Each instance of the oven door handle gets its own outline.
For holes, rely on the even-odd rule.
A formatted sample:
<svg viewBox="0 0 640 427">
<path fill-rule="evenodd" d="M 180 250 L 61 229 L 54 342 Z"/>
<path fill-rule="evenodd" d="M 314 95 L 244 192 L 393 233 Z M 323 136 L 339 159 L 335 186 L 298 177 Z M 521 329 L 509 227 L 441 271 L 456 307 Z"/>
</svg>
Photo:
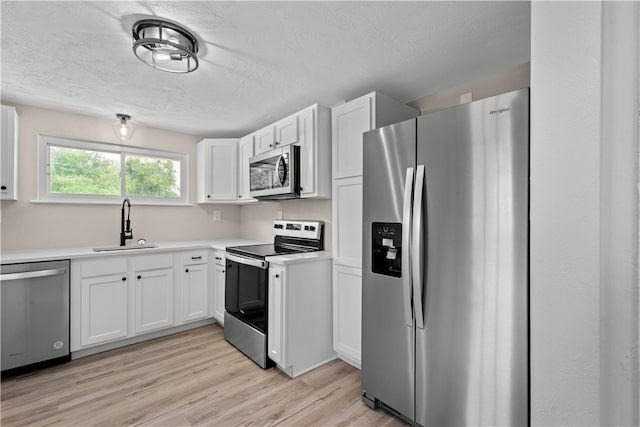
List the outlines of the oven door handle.
<svg viewBox="0 0 640 427">
<path fill-rule="evenodd" d="M 226 253 L 226 259 L 229 260 L 234 261 L 238 263 L 252 266 L 263 269 L 268 269 L 268 264 L 266 261 L 258 259 L 250 258 L 239 256 L 232 254 Z"/>
</svg>

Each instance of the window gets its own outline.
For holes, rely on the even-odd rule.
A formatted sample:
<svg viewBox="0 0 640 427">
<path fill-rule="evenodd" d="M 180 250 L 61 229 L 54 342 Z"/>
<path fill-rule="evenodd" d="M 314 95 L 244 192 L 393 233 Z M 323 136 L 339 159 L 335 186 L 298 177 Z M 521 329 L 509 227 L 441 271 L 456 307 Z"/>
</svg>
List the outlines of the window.
<svg viewBox="0 0 640 427">
<path fill-rule="evenodd" d="M 38 198 L 42 201 L 105 203 L 115 201 L 120 202 L 122 198 L 129 197 L 134 203 L 179 205 L 187 203 L 187 155 L 183 153 L 174 153 L 133 147 L 92 142 L 40 135 L 39 179 Z"/>
</svg>

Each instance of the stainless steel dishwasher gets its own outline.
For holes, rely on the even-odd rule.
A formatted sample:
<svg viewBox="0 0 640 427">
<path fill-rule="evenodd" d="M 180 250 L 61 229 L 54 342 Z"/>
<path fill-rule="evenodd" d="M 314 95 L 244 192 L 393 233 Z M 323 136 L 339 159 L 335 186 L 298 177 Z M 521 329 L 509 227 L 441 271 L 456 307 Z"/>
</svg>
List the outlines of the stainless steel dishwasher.
<svg viewBox="0 0 640 427">
<path fill-rule="evenodd" d="M 13 374 L 69 360 L 69 260 L 1 265 L 0 273 L 1 295 L 1 368 L 3 377 Z"/>
</svg>

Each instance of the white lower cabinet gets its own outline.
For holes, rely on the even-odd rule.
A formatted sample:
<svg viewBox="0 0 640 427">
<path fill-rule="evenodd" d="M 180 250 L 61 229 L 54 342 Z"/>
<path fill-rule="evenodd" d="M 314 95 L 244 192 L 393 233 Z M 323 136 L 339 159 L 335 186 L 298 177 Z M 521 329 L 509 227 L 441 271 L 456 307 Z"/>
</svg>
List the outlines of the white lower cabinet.
<svg viewBox="0 0 640 427">
<path fill-rule="evenodd" d="M 226 259 L 224 251 L 216 251 L 214 254 L 214 267 L 213 290 L 213 297 L 210 301 L 212 309 L 210 315 L 216 319 L 221 325 L 224 325 L 225 299 L 225 265 Z"/>
<path fill-rule="evenodd" d="M 153 332 L 149 337 L 156 336 L 164 329 L 205 320 L 210 317 L 209 290 L 211 283 L 208 263 L 210 250 L 205 250 L 167 252 L 113 257 L 103 256 L 71 261 L 71 347 L 71 351 L 75 352 L 106 344 L 113 348 L 117 347 L 119 341 L 130 342 L 140 336 Z"/>
<path fill-rule="evenodd" d="M 127 337 L 128 285 L 126 267 L 126 260 L 122 260 L 124 265 L 124 270 L 113 274 L 92 277 L 88 276 L 81 280 L 81 345 L 85 346 L 103 343 L 116 339 Z"/>
<path fill-rule="evenodd" d="M 362 278 L 361 269 L 334 264 L 333 277 L 333 332 L 334 348 L 340 358 L 359 368 L 361 363 L 361 354 Z"/>
<path fill-rule="evenodd" d="M 208 251 L 200 251 L 191 253 L 185 254 L 182 261 L 182 277 L 181 281 L 182 289 L 182 305 L 183 313 L 182 320 L 186 322 L 202 319 L 208 317 L 208 290 L 209 284 Z"/>
<path fill-rule="evenodd" d="M 286 344 L 285 340 L 286 330 L 286 310 L 287 302 L 285 296 L 285 286 L 286 280 L 285 276 L 286 270 L 283 266 L 275 266 L 270 267 L 269 272 L 268 300 L 270 304 L 267 321 L 269 326 L 269 332 L 267 338 L 268 357 L 280 367 L 287 367 L 288 365 L 284 351 Z"/>
<path fill-rule="evenodd" d="M 332 341 L 331 294 L 331 260 L 327 258 L 282 264 L 270 262 L 269 273 L 267 353 L 280 369 L 292 378 L 313 369 L 335 358 Z"/>
<path fill-rule="evenodd" d="M 166 268 L 164 269 L 141 271 L 136 273 L 135 289 L 135 333 L 137 334 L 152 331 L 156 329 L 171 326 L 173 323 L 173 268 Z"/>
</svg>

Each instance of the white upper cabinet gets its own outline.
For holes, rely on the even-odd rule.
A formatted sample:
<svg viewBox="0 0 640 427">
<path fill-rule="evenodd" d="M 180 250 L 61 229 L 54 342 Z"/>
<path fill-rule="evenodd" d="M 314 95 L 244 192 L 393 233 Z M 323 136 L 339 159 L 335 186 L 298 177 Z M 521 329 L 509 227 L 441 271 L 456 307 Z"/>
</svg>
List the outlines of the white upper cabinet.
<svg viewBox="0 0 640 427">
<path fill-rule="evenodd" d="M 238 194 L 237 186 L 238 174 L 238 139 L 204 139 L 197 145 L 197 155 L 198 169 L 197 174 L 198 178 L 197 189 L 198 195 L 197 199 L 198 203 L 236 202 Z"/>
<path fill-rule="evenodd" d="M 300 176 L 301 198 L 331 198 L 331 170 L 330 113 L 328 108 L 315 104 L 298 113 L 299 132 L 300 136 L 297 144 L 300 148 Z"/>
<path fill-rule="evenodd" d="M 362 134 L 372 129 L 374 121 L 372 104 L 374 100 L 374 94 L 368 94 L 347 103 L 332 108 L 333 173 L 333 179 L 362 175 Z"/>
<path fill-rule="evenodd" d="M 249 196 L 250 178 L 249 161 L 251 157 L 274 149 L 293 144 L 300 147 L 300 198 L 331 198 L 331 114 L 328 108 L 315 104 L 239 139 L 204 139 L 198 144 L 197 153 L 198 178 L 197 203 L 228 203 L 241 204 L 258 201 Z"/>
<path fill-rule="evenodd" d="M 255 155 L 280 147 L 296 143 L 299 141 L 298 112 L 263 128 L 255 132 Z"/>
<path fill-rule="evenodd" d="M 1 125 L 0 130 L 1 134 L 0 149 L 0 200 L 17 200 L 17 159 L 18 137 L 18 116 L 14 107 L 2 105 L 1 110 Z"/>
<path fill-rule="evenodd" d="M 376 92 L 371 92 L 332 109 L 332 128 L 333 178 L 337 179 L 362 175 L 363 133 L 381 127 L 415 117 L 419 114 L 417 110 Z"/>
<path fill-rule="evenodd" d="M 293 144 L 300 147 L 300 176 L 301 198 L 331 198 L 331 123 L 330 110 L 318 104 L 314 104 L 296 113 L 286 117 L 254 133 L 255 139 L 255 155 L 280 147 Z"/>
<path fill-rule="evenodd" d="M 250 187 L 249 186 L 250 173 L 249 168 L 249 160 L 254 154 L 254 134 L 251 134 L 240 139 L 238 143 L 238 190 L 238 202 L 255 202 L 257 200 L 249 196 Z"/>
<path fill-rule="evenodd" d="M 255 153 L 256 155 L 269 150 L 274 147 L 275 139 L 275 129 L 272 124 L 266 127 L 259 130 L 254 133 L 255 137 Z"/>
<path fill-rule="evenodd" d="M 275 132 L 275 148 L 296 143 L 299 141 L 299 137 L 298 114 L 295 114 L 278 121 L 274 124 Z"/>
</svg>

